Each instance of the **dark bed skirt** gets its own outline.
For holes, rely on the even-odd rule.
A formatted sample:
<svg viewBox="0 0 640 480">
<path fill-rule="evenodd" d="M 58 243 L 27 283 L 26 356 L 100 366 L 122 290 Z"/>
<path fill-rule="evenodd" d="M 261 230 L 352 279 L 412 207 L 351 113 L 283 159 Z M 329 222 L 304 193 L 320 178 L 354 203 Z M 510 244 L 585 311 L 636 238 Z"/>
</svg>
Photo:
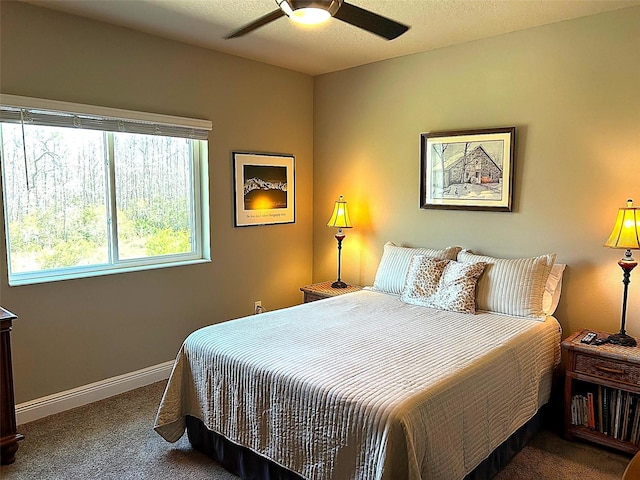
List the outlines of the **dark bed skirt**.
<svg viewBox="0 0 640 480">
<path fill-rule="evenodd" d="M 208 455 L 227 470 L 239 476 L 244 480 L 305 480 L 304 478 L 291 471 L 272 462 L 251 450 L 231 442 L 224 437 L 207 429 L 199 419 L 187 415 L 186 420 L 188 437 L 191 444 L 194 448 Z"/>
<path fill-rule="evenodd" d="M 232 443 L 223 437 L 207 429 L 201 421 L 195 417 L 187 416 L 186 420 L 188 436 L 190 442 L 194 448 L 208 455 L 229 471 L 239 476 L 244 480 L 304 480 L 304 478 L 293 472 L 272 462 L 250 450 Z M 543 412 L 538 412 L 533 418 L 519 429 L 502 444 L 473 471 L 463 480 L 487 480 L 492 478 L 507 465 L 510 461 L 542 427 L 543 419 Z"/>
<path fill-rule="evenodd" d="M 529 441 L 542 427 L 545 406 L 542 410 L 537 412 L 536 415 L 521 427 L 498 447 L 482 462 L 470 473 L 463 480 L 489 480 L 499 473 L 520 451 Z"/>
</svg>

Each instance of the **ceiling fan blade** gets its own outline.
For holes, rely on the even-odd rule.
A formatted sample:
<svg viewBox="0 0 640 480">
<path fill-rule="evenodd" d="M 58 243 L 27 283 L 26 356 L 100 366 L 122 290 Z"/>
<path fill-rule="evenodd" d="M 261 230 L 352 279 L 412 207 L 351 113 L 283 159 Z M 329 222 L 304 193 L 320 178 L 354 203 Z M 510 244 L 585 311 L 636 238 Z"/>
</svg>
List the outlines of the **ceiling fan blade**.
<svg viewBox="0 0 640 480">
<path fill-rule="evenodd" d="M 333 16 L 335 18 L 380 36 L 388 40 L 394 39 L 406 32 L 410 27 L 369 11 L 353 5 L 344 2 Z"/>
<path fill-rule="evenodd" d="M 285 14 L 281 9 L 277 9 L 277 10 L 265 15 L 254 21 L 244 26 L 228 35 L 223 38 L 229 39 L 241 36 L 252 31 L 273 21 L 285 15 Z"/>
</svg>

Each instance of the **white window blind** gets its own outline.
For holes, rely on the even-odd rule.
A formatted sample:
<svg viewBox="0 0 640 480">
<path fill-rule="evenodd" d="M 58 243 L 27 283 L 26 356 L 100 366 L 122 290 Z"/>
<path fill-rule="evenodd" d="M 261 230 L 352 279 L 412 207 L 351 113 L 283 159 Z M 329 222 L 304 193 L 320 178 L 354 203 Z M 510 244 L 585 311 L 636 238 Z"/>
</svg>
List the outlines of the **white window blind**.
<svg viewBox="0 0 640 480">
<path fill-rule="evenodd" d="M 210 121 L 180 117 L 131 111 L 105 107 L 98 107 L 81 104 L 25 97 L 2 94 L 0 98 L 0 122 L 11 123 L 20 123 L 33 125 L 65 127 L 120 132 L 167 136 L 201 140 L 206 140 L 212 125 Z"/>
</svg>

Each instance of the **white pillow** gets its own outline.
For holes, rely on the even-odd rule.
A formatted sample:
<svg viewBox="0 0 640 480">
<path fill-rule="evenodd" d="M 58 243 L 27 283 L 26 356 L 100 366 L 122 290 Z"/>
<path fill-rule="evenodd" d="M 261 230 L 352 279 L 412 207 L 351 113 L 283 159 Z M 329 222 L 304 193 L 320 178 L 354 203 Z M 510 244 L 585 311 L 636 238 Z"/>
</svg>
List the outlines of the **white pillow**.
<svg viewBox="0 0 640 480">
<path fill-rule="evenodd" d="M 387 242 L 384 246 L 383 250 L 383 254 L 378 266 L 374 280 L 373 289 L 387 293 L 400 295 L 404 287 L 406 277 L 410 261 L 413 255 L 420 254 L 435 258 L 455 260 L 458 253 L 462 247 L 450 247 L 443 249 L 417 248 L 399 246 L 391 242 Z"/>
<path fill-rule="evenodd" d="M 563 272 L 566 267 L 566 264 L 554 264 L 551 269 L 549 276 L 545 285 L 545 289 L 543 296 L 542 310 L 547 315 L 553 315 L 558 306 L 561 292 Z"/>
<path fill-rule="evenodd" d="M 470 263 L 438 259 L 422 255 L 414 255 L 411 260 L 407 276 L 406 284 L 402 293 L 401 300 L 406 303 L 445 310 L 466 313 L 476 313 L 476 286 L 478 279 L 483 272 L 486 264 L 482 262 Z"/>
<path fill-rule="evenodd" d="M 471 251 L 463 250 L 458 255 L 458 261 L 471 262 L 483 262 L 487 263 L 484 273 L 478 281 L 476 292 L 477 296 L 477 309 L 517 316 L 540 318 L 544 318 L 546 314 L 543 308 L 543 296 L 547 280 L 557 254 L 549 254 L 531 258 L 503 259 L 473 254 Z"/>
</svg>

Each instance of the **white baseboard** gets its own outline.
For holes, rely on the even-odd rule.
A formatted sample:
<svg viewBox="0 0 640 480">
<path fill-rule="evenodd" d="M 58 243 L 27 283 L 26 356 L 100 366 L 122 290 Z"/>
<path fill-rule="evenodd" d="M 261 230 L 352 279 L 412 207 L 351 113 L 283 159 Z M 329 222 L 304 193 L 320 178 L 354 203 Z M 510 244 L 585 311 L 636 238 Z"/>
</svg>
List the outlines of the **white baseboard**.
<svg viewBox="0 0 640 480">
<path fill-rule="evenodd" d="M 16 405 L 16 418 L 18 426 L 47 416 L 81 406 L 160 381 L 168 379 L 175 361 L 171 360 L 160 364 L 86 385 Z"/>
</svg>

